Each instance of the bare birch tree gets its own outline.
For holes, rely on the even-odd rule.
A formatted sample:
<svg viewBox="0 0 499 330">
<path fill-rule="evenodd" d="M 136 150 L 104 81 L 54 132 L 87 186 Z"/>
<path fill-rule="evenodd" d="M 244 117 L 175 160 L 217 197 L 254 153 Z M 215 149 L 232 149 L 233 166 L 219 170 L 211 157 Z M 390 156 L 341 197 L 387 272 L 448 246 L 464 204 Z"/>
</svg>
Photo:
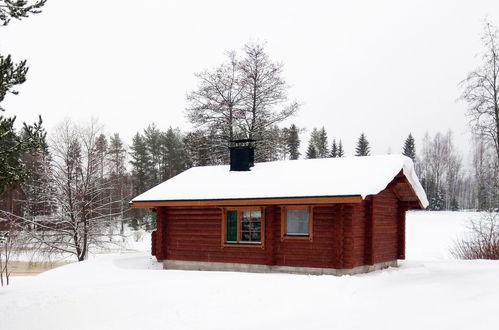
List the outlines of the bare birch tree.
<svg viewBox="0 0 499 330">
<path fill-rule="evenodd" d="M 482 64 L 474 71 L 470 72 L 466 78 L 461 83 L 464 88 L 462 97 L 468 104 L 468 115 L 475 133 L 484 137 L 494 145 L 496 156 L 496 160 L 499 160 L 499 55 L 498 32 L 497 28 L 487 21 L 484 26 L 484 30 L 482 38 L 485 50 L 482 56 Z"/>
<path fill-rule="evenodd" d="M 218 145 L 220 150 L 217 154 L 227 154 L 226 150 L 229 140 L 240 138 L 253 138 L 261 141 L 268 140 L 269 134 L 275 131 L 275 126 L 289 117 L 295 114 L 299 107 L 297 102 L 288 102 L 288 86 L 283 77 L 283 64 L 270 59 L 263 43 L 248 43 L 244 48 L 244 56 L 238 57 L 234 51 L 228 53 L 228 61 L 215 69 L 210 71 L 205 71 L 196 75 L 200 82 L 198 88 L 188 94 L 189 107 L 187 109 L 187 115 L 189 119 L 196 127 L 207 132 L 212 136 L 216 132 L 215 137 L 211 141 L 213 145 Z M 256 160 L 269 160 L 279 156 L 264 154 L 264 150 L 271 150 L 268 148 L 257 148 Z"/>
<path fill-rule="evenodd" d="M 483 140 L 485 149 L 489 143 L 494 149 L 493 164 L 494 176 L 487 184 L 492 186 L 492 191 L 499 192 L 499 174 L 497 168 L 499 168 L 499 50 L 498 29 L 487 20 L 484 25 L 482 40 L 484 47 L 484 51 L 482 55 L 482 64 L 475 70 L 469 73 L 467 77 L 461 83 L 464 88 L 462 95 L 462 99 L 466 101 L 468 105 L 468 114 L 474 133 Z M 495 192 L 491 206 L 495 208 L 499 208 L 499 197 Z M 484 207 L 484 200 L 480 200 L 480 207 Z"/>
<path fill-rule="evenodd" d="M 21 222 L 17 221 L 17 216 L 9 212 L 0 210 L 0 228 L 3 228 L 0 231 L 0 286 L 9 285 L 11 272 L 12 274 L 11 261 L 12 257 L 19 251 L 19 248 L 23 246 L 25 236 L 22 230 Z"/>
<path fill-rule="evenodd" d="M 434 210 L 449 209 L 458 209 L 458 198 L 462 183 L 462 175 L 461 171 L 462 163 L 462 157 L 457 151 L 453 143 L 452 132 L 449 130 L 446 134 L 436 133 L 432 139 L 427 132 L 424 138 L 422 147 L 421 158 L 417 163 L 417 169 L 418 175 L 422 180 L 422 184 L 428 196 L 430 203 L 429 208 Z"/>
<path fill-rule="evenodd" d="M 190 104 L 187 113 L 189 120 L 198 127 L 206 127 L 215 128 L 224 140 L 233 140 L 235 136 L 235 131 L 240 113 L 244 94 L 239 63 L 235 51 L 227 52 L 227 62 L 221 65 L 212 71 L 206 70 L 195 75 L 199 80 L 199 84 L 198 88 L 188 94 L 187 99 Z"/>
<path fill-rule="evenodd" d="M 286 103 L 288 100 L 287 92 L 289 88 L 283 77 L 283 64 L 271 60 L 265 50 L 265 44 L 261 43 L 249 43 L 244 46 L 245 57 L 240 64 L 240 69 L 242 73 L 244 92 L 243 125 L 248 138 L 254 138 L 268 128 L 282 121 L 295 114 L 299 106 L 296 101 Z"/>
<path fill-rule="evenodd" d="M 29 231 L 30 237 L 30 243 L 41 251 L 65 253 L 75 255 L 79 262 L 88 258 L 89 249 L 97 247 L 105 247 L 110 243 L 109 236 L 109 227 L 115 223 L 114 217 L 119 216 L 121 212 L 111 213 L 112 205 L 117 202 L 109 198 L 112 187 L 106 180 L 102 180 L 100 164 L 105 161 L 99 157 L 98 139 L 102 130 L 94 120 L 86 127 L 79 127 L 68 121 L 59 126 L 50 144 L 53 160 L 52 181 L 55 187 L 54 199 L 56 211 L 42 221 L 37 221 L 35 229 Z M 25 219 L 29 223 L 30 219 Z"/>
</svg>

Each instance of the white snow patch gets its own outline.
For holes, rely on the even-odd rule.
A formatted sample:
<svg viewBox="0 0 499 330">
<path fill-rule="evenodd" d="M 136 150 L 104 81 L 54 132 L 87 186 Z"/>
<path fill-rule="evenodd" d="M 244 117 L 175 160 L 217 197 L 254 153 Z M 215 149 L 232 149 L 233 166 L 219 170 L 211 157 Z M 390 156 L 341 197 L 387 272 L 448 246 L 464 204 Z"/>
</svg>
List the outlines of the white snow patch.
<svg viewBox="0 0 499 330">
<path fill-rule="evenodd" d="M 425 211 L 409 211 L 406 216 L 407 220 L 406 225 L 406 258 L 409 260 L 439 260 L 452 258 L 450 251 L 454 245 L 455 241 L 464 235 L 470 220 L 481 215 L 477 212 L 467 212 L 435 211 L 431 212 Z"/>
<path fill-rule="evenodd" d="M 391 182 L 402 169 L 424 208 L 428 203 L 425 193 L 415 173 L 413 164 L 410 158 L 400 155 L 384 155 L 378 156 L 294 160 L 258 163 L 249 171 L 229 171 L 229 166 L 216 166 L 194 167 L 164 182 L 134 198 L 132 202 L 146 201 L 193 200 L 263 198 L 309 197 L 332 196 L 347 196 L 360 195 L 363 199 L 368 195 L 380 193 Z"/>
<path fill-rule="evenodd" d="M 29 329 L 185 329 L 371 329 L 375 330 L 422 329 L 468 329 L 495 330 L 499 321 L 496 302 L 499 295 L 499 261 L 467 261 L 453 260 L 448 253 L 449 244 L 465 230 L 463 226 L 467 218 L 476 213 L 442 212 L 409 212 L 407 218 L 407 261 L 402 261 L 400 267 L 361 275 L 336 277 L 281 274 L 263 274 L 161 270 L 161 266 L 146 253 L 101 255 L 92 260 L 61 267 L 35 277 L 13 278 L 11 287 L 0 288 L 0 329 Z"/>
</svg>

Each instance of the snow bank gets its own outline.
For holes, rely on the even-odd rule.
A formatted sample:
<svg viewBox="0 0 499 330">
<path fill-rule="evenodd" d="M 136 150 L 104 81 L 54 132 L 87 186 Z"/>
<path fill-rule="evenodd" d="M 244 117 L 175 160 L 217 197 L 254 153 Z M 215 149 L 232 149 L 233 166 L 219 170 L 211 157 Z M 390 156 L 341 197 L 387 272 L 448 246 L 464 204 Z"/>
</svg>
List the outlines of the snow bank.
<svg viewBox="0 0 499 330">
<path fill-rule="evenodd" d="M 400 268 L 356 276 L 312 276 L 277 274 L 257 274 L 220 272 L 172 271 L 154 270 L 157 266 L 146 254 L 104 256 L 98 259 L 62 267 L 20 282 L 0 291 L 0 323 L 2 329 L 54 329 L 236 329 L 384 329 L 496 329 L 499 319 L 496 309 L 499 292 L 499 263 L 491 261 L 404 262 Z"/>
<path fill-rule="evenodd" d="M 409 211 L 406 216 L 406 258 L 409 260 L 434 260 L 453 259 L 450 251 L 453 247 L 456 240 L 461 237 L 465 233 L 470 220 L 479 216 L 479 212 L 463 212 L 441 211 L 436 212 L 420 211 Z"/>
<path fill-rule="evenodd" d="M 13 277 L 11 286 L 0 289 L 0 329 L 54 329 L 214 329 L 360 329 L 385 330 L 412 329 L 495 330 L 499 321 L 496 302 L 499 295 L 499 261 L 461 261 L 451 259 L 447 250 L 453 239 L 462 233 L 467 219 L 477 213 L 441 212 L 409 212 L 407 218 L 407 261 L 402 261 L 400 267 L 356 276 L 320 276 L 160 270 L 161 266 L 146 253 L 103 255 L 89 261 L 64 266 L 34 277 Z"/>
<path fill-rule="evenodd" d="M 299 197 L 342 196 L 359 195 L 363 198 L 371 194 L 376 194 L 386 188 L 398 173 L 402 170 L 424 207 L 428 206 L 428 201 L 416 175 L 410 158 L 400 155 L 385 155 L 379 156 L 294 160 L 258 163 L 249 171 L 229 171 L 229 166 L 216 166 L 194 167 L 166 181 L 134 198 L 132 202 L 146 201 L 189 200 L 274 198 Z"/>
</svg>

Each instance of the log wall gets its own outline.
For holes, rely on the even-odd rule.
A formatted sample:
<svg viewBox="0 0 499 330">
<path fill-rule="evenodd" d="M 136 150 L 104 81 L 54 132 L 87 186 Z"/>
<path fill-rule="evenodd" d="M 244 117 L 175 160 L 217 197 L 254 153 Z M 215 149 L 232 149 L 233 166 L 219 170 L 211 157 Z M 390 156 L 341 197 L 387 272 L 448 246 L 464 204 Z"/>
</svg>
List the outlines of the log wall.
<svg viewBox="0 0 499 330">
<path fill-rule="evenodd" d="M 336 249 L 333 242 L 339 238 L 334 238 L 334 222 L 338 220 L 337 213 L 337 207 L 332 205 L 328 206 L 317 206 L 313 208 L 313 240 L 290 238 L 281 239 L 281 228 L 280 213 L 278 213 L 274 219 L 274 233 L 273 239 L 275 246 L 275 264 L 282 266 L 324 267 L 335 268 L 337 260 Z"/>
<path fill-rule="evenodd" d="M 265 244 L 261 246 L 238 245 L 234 246 L 222 246 L 222 209 L 214 206 L 200 207 L 159 207 L 157 213 L 157 229 L 153 236 L 153 254 L 160 260 L 168 259 L 173 260 L 220 262 L 288 266 L 348 269 L 363 265 L 369 265 L 403 258 L 405 254 L 405 209 L 390 188 L 375 196 L 368 196 L 362 203 L 317 205 L 313 209 L 313 241 L 288 238 L 281 238 L 281 208 L 277 205 L 265 206 Z"/>
<path fill-rule="evenodd" d="M 399 218 L 398 201 L 396 195 L 390 190 L 386 189 L 377 195 L 373 196 L 372 207 L 373 235 L 372 234 L 373 246 L 373 262 L 376 263 L 393 260 L 396 260 L 398 256 L 398 246 L 399 242 L 398 233 L 398 226 Z"/>
</svg>

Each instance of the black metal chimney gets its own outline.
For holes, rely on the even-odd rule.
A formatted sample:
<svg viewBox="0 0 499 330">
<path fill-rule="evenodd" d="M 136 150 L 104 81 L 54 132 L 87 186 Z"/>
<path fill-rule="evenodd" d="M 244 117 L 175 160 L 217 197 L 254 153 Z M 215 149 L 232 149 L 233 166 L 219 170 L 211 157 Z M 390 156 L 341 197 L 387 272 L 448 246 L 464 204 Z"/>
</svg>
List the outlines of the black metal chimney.
<svg viewBox="0 0 499 330">
<path fill-rule="evenodd" d="M 250 167 L 254 167 L 254 153 L 256 142 L 256 140 L 250 139 L 243 139 L 239 140 L 234 140 L 230 141 L 230 148 L 229 146 L 230 154 L 230 171 L 249 171 Z"/>
</svg>

